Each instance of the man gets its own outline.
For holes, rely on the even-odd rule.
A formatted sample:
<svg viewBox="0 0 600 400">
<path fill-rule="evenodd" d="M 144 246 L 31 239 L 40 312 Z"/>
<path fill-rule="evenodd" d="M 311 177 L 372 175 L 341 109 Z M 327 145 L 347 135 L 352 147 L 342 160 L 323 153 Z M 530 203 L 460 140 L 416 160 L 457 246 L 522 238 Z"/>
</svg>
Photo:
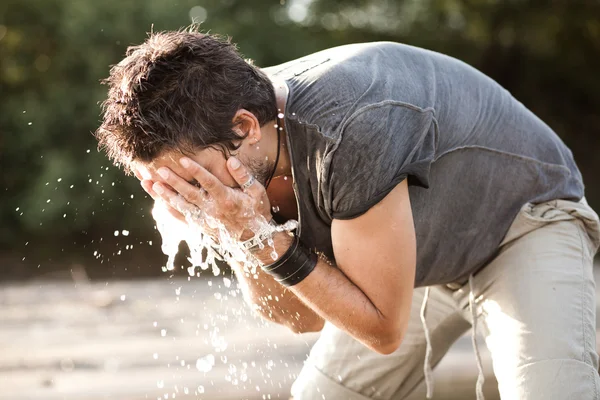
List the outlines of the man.
<svg viewBox="0 0 600 400">
<path fill-rule="evenodd" d="M 111 69 L 104 119 L 96 137 L 112 159 L 136 173 L 147 193 L 168 205 L 175 218 L 196 208 L 219 220 L 264 266 L 256 279 L 236 263 L 232 263 L 248 301 L 257 305 L 264 316 L 297 332 L 323 331 L 292 390 L 293 399 L 404 399 L 424 378 L 432 395 L 431 368 L 471 325 L 485 335 L 503 399 L 600 399 L 600 381 L 595 336 L 595 291 L 591 265 L 600 242 L 599 218 L 585 203 L 583 181 L 569 150 L 552 130 L 492 80 L 462 62 L 440 54 L 396 43 L 357 44 L 335 48 L 262 70 L 243 60 L 230 42 L 194 31 L 154 33 L 142 45 L 129 49 L 126 58 Z M 249 225 L 257 218 L 278 223 L 295 218 L 300 224 L 294 233 L 274 232 L 275 261 L 268 245 L 262 249 Z M 481 369 L 476 396 L 483 399 Z"/>
</svg>

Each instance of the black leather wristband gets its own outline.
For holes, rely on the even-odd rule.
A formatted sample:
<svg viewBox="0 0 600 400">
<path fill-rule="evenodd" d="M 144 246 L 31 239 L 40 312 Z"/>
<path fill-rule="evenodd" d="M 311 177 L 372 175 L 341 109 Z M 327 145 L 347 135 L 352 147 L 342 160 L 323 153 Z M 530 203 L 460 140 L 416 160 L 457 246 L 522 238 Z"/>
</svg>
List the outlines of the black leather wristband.
<svg viewBox="0 0 600 400">
<path fill-rule="evenodd" d="M 297 236 L 295 236 L 294 241 L 290 247 L 282 257 L 275 262 L 269 265 L 263 266 L 263 270 L 267 272 L 274 277 L 277 281 L 286 286 L 292 286 L 300 282 L 308 276 L 314 269 L 317 263 L 318 259 L 317 255 L 302 245 Z"/>
</svg>

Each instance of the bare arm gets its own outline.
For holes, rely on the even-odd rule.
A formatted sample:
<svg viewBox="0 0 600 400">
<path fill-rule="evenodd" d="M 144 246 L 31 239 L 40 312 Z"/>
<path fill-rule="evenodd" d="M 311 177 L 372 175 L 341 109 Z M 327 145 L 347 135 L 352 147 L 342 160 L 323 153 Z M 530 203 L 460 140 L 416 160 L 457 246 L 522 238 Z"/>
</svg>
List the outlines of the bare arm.
<svg viewBox="0 0 600 400">
<path fill-rule="evenodd" d="M 257 278 L 244 271 L 238 263 L 231 266 L 237 277 L 247 303 L 264 318 L 287 327 L 295 333 L 316 332 L 321 330 L 324 324 L 324 320 L 319 315 L 300 300 L 294 293 L 275 281 L 272 276 L 258 268 L 256 272 Z M 275 239 L 275 244 L 278 254 L 283 254 L 289 245 L 287 240 L 292 241 L 284 235 Z M 261 251 L 258 255 L 266 259 L 271 255 L 265 254 Z M 272 249 L 267 247 L 268 251 Z"/>
<path fill-rule="evenodd" d="M 403 338 L 409 320 L 415 274 L 416 254 L 416 243 L 407 185 L 405 180 L 395 188 L 388 196 L 362 216 L 351 220 L 334 220 L 332 227 L 332 238 L 337 268 L 321 259 L 312 273 L 301 282 L 289 289 L 321 316 L 378 353 L 388 354 L 397 349 Z M 262 261 L 267 262 L 266 256 Z"/>
</svg>

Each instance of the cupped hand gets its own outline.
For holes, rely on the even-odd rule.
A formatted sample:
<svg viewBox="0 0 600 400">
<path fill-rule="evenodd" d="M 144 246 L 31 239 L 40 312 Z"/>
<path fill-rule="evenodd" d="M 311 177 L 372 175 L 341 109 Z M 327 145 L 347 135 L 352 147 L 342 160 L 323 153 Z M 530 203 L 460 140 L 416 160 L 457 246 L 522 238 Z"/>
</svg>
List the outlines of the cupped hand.
<svg viewBox="0 0 600 400">
<path fill-rule="evenodd" d="M 264 220 L 268 221 L 272 218 L 269 201 L 264 187 L 252 177 L 247 168 L 235 157 L 230 157 L 226 163 L 230 174 L 241 187 L 247 185 L 243 191 L 238 188 L 232 188 L 225 185 L 217 178 L 197 163 L 189 158 L 183 156 L 180 160 L 180 165 L 198 182 L 198 186 L 189 183 L 167 167 L 162 167 L 157 171 L 163 180 L 162 182 L 142 181 L 142 186 L 155 200 L 159 199 L 170 205 L 173 211 L 177 212 L 176 218 L 185 219 L 190 223 L 190 217 L 196 223 L 200 224 L 205 232 L 214 234 L 214 225 L 209 224 L 211 218 L 218 220 L 233 237 L 239 240 L 246 240 L 254 236 L 254 232 L 258 230 Z M 194 220 L 194 216 L 204 215 L 205 217 Z"/>
</svg>

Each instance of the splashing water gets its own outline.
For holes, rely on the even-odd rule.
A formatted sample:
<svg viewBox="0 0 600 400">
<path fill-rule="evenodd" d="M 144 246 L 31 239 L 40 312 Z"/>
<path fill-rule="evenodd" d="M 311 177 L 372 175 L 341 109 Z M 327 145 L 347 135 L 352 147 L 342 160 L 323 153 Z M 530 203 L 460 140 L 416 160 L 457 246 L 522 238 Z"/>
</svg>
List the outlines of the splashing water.
<svg viewBox="0 0 600 400">
<path fill-rule="evenodd" d="M 207 372 L 211 371 L 215 364 L 215 359 L 214 355 L 210 354 L 198 359 L 196 363 L 196 368 L 201 372 Z"/>
<path fill-rule="evenodd" d="M 214 203 L 209 199 L 203 209 L 190 207 L 184 204 L 176 208 L 185 216 L 185 220 L 175 218 L 163 202 L 155 202 L 152 214 L 162 239 L 161 249 L 168 259 L 163 271 L 173 271 L 175 258 L 178 252 L 180 242 L 186 241 L 190 252 L 188 274 L 195 277 L 197 266 L 202 270 L 212 269 L 212 273 L 216 276 L 221 275 L 216 261 L 223 261 L 230 264 L 236 263 L 256 278 L 256 268 L 262 266 L 261 262 L 245 249 L 239 239 L 240 235 L 228 231 L 221 221 L 210 216 Z M 197 359 L 195 366 L 199 372 L 208 373 L 212 371 L 219 356 L 222 363 L 227 363 L 227 358 L 224 353 L 228 347 L 226 339 L 218 327 L 213 324 L 211 329 L 206 323 L 204 327 L 207 335 L 206 343 L 213 347 L 213 352 Z M 266 245 L 271 249 L 270 254 L 274 261 L 277 255 L 272 237 L 275 232 L 290 231 L 297 228 L 297 222 L 292 220 L 282 225 L 273 226 L 261 215 L 256 215 L 252 209 L 246 212 L 250 219 L 249 228 L 256 236 L 268 238 L 264 244 L 261 241 L 258 245 L 262 250 Z M 235 385 L 248 383 L 249 379 L 245 366 L 240 372 L 234 365 L 228 369 L 230 383 Z M 233 285 L 229 278 L 223 277 L 223 286 L 228 289 Z M 205 393 L 205 386 L 199 385 L 195 392 L 197 395 Z M 218 301 L 228 298 L 217 292 L 213 294 Z M 175 287 L 175 295 L 180 296 L 182 292 L 180 287 Z M 161 329 L 161 337 L 166 336 L 166 329 Z M 164 387 L 164 383 L 159 381 L 158 388 Z M 158 354 L 154 353 L 153 358 L 158 360 Z M 208 281 L 208 287 L 212 286 L 212 282 Z"/>
<path fill-rule="evenodd" d="M 212 272 L 216 277 L 221 273 L 216 261 L 223 261 L 227 263 L 237 262 L 247 271 L 254 275 L 262 263 L 243 248 L 242 243 L 226 229 L 223 223 L 200 208 L 191 209 L 187 206 L 176 207 L 185 217 L 185 222 L 172 216 L 162 202 L 155 202 L 152 214 L 162 238 L 162 252 L 168 256 L 166 270 L 171 271 L 175 269 L 174 262 L 181 241 L 186 241 L 191 252 L 188 260 L 192 266 L 188 268 L 189 275 L 194 277 L 196 266 L 205 271 L 212 267 Z M 271 257 L 275 260 L 277 256 L 271 236 L 276 232 L 291 231 L 297 227 L 297 222 L 293 220 L 288 221 L 284 224 L 274 226 L 268 223 L 264 216 L 254 214 L 254 210 L 249 210 L 248 215 L 253 217 L 248 228 L 256 235 L 267 233 L 267 245 L 272 248 Z M 214 203 L 210 199 L 205 202 L 207 211 L 214 207 Z M 203 225 L 214 232 L 210 235 L 204 230 Z M 264 248 L 264 244 L 259 242 L 259 248 Z"/>
</svg>

